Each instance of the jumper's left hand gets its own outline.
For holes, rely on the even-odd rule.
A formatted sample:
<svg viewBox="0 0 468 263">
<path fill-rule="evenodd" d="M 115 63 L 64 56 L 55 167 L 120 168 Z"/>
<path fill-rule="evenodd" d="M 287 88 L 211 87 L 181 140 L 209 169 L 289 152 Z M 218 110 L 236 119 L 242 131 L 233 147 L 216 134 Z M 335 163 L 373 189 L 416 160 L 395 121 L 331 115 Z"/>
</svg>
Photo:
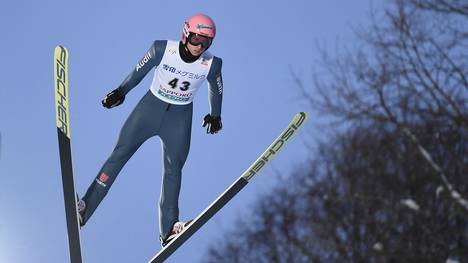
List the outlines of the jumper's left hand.
<svg viewBox="0 0 468 263">
<path fill-rule="evenodd" d="M 203 124 L 202 127 L 207 127 L 207 133 L 213 134 L 217 133 L 222 129 L 222 125 L 221 118 L 220 116 L 214 117 L 213 117 L 209 114 L 207 114 L 204 118 Z"/>
</svg>

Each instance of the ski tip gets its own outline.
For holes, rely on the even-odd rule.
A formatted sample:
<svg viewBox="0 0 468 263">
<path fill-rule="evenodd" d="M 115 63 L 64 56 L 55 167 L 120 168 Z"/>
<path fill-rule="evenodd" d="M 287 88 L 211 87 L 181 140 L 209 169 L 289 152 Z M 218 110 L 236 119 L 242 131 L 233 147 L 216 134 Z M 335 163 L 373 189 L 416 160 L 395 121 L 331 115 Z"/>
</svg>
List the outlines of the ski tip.
<svg viewBox="0 0 468 263">
<path fill-rule="evenodd" d="M 56 52 L 58 49 L 58 51 L 62 50 L 66 52 L 68 52 L 68 50 L 65 46 L 61 45 L 57 45 L 55 48 Z"/>
<path fill-rule="evenodd" d="M 293 122 L 298 126 L 300 126 L 307 120 L 308 114 L 307 112 L 298 112 L 295 116 Z"/>
</svg>

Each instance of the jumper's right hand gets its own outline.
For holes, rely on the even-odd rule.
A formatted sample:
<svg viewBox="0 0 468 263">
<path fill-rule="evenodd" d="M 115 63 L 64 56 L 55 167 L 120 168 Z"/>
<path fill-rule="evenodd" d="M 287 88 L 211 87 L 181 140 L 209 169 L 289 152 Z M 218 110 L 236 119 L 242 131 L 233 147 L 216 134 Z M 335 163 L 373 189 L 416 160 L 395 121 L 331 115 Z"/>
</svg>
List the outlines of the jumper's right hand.
<svg viewBox="0 0 468 263">
<path fill-rule="evenodd" d="M 118 106 L 123 103 L 125 99 L 125 95 L 124 95 L 117 89 L 115 89 L 106 95 L 106 97 L 100 102 L 102 102 L 102 106 L 110 109 L 111 108 Z"/>
</svg>

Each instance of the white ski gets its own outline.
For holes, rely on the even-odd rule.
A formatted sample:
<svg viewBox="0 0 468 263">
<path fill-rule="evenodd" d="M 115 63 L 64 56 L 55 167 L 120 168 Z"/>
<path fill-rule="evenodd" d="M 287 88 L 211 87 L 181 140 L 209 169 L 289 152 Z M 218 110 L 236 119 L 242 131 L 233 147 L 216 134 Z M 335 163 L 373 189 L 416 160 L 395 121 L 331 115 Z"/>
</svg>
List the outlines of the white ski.
<svg viewBox="0 0 468 263">
<path fill-rule="evenodd" d="M 167 259 L 174 252 L 189 238 L 226 204 L 255 177 L 257 176 L 262 169 L 286 144 L 299 129 L 307 119 L 307 114 L 304 112 L 299 112 L 294 117 L 290 124 L 286 128 L 257 160 L 223 193 L 197 217 L 196 217 L 186 229 L 168 244 L 156 255 L 148 262 L 153 263 L 160 263 Z"/>
<path fill-rule="evenodd" d="M 58 136 L 63 188 L 69 245 L 70 259 L 70 263 L 82 263 L 79 227 L 73 174 L 71 148 L 70 124 L 68 86 L 69 81 L 68 68 L 68 62 L 69 54 L 67 49 L 62 46 L 56 46 L 54 54 L 54 70 L 56 113 L 56 121 Z"/>
</svg>

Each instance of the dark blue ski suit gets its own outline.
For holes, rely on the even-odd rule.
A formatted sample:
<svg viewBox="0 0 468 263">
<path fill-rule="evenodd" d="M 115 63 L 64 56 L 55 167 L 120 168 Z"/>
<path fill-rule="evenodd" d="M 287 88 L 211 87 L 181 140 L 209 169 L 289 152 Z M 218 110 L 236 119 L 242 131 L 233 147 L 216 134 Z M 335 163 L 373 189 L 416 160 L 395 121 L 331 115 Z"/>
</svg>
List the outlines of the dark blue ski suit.
<svg viewBox="0 0 468 263">
<path fill-rule="evenodd" d="M 163 176 L 159 206 L 159 213 L 160 235 L 165 238 L 170 232 L 174 223 L 179 220 L 178 201 L 181 183 L 181 172 L 189 151 L 191 135 L 193 97 L 201 82 L 206 79 L 208 83 L 211 110 L 210 114 L 215 117 L 220 116 L 223 88 L 221 73 L 222 60 L 206 52 L 201 55 L 195 62 L 189 63 L 183 61 L 180 56 L 182 45 L 178 42 L 167 40 L 155 41 L 143 58 L 118 88 L 122 94 L 126 94 L 140 82 L 151 69 L 155 68 L 155 74 L 152 86 L 136 106 L 121 129 L 118 141 L 112 153 L 100 170 L 83 198 L 86 204 L 84 223 L 86 223 L 105 196 L 122 168 L 131 157 L 146 140 L 156 135 L 160 137 L 162 143 L 163 161 Z"/>
</svg>

